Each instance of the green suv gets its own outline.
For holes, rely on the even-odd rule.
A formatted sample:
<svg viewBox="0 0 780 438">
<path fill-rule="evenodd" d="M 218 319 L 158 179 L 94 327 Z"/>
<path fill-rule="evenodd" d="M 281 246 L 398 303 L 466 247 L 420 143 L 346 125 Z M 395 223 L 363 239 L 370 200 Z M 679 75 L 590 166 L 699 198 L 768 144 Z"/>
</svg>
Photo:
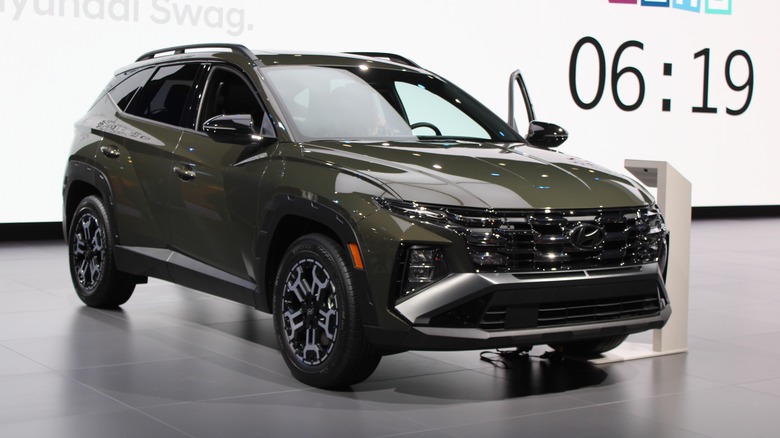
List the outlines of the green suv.
<svg viewBox="0 0 780 438">
<path fill-rule="evenodd" d="M 594 355 L 618 346 L 629 334 L 664 326 L 671 312 L 664 283 L 669 234 L 651 195 L 634 181 L 580 159 L 552 150 L 566 139 L 566 131 L 552 124 L 533 121 L 525 138 L 472 97 L 439 76 L 398 55 L 382 53 L 321 54 L 256 52 L 236 44 L 178 46 L 147 53 L 117 72 L 84 117 L 78 121 L 64 180 L 64 226 L 69 247 L 70 272 L 78 296 L 89 306 L 104 308 L 122 305 L 148 276 L 163 279 L 272 313 L 280 351 L 293 375 L 307 384 L 328 389 L 361 382 L 374 371 L 383 355 L 410 350 L 454 350 L 516 347 L 523 350 L 542 343 L 569 354 Z"/>
</svg>

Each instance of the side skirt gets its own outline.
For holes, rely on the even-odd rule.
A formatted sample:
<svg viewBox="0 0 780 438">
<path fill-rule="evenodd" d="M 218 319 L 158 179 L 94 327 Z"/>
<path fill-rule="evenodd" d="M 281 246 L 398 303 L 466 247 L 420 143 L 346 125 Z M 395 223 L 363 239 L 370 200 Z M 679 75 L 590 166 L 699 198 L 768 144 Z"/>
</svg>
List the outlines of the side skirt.
<svg viewBox="0 0 780 438">
<path fill-rule="evenodd" d="M 254 296 L 257 285 L 253 282 L 243 279 L 210 266 L 177 252 L 162 248 L 155 248 L 128 246 L 116 246 L 116 263 L 119 270 L 138 276 L 152 277 L 168 281 L 203 292 L 243 304 L 254 307 Z"/>
</svg>

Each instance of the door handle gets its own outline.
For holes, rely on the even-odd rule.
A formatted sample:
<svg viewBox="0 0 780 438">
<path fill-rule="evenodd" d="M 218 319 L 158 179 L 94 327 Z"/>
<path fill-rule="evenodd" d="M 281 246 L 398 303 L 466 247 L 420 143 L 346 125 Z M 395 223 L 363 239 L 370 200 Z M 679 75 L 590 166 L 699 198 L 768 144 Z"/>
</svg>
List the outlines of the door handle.
<svg viewBox="0 0 780 438">
<path fill-rule="evenodd" d="M 196 173 L 190 166 L 186 165 L 177 165 L 172 168 L 174 172 L 182 181 L 191 181 L 196 177 Z"/>
<path fill-rule="evenodd" d="M 112 145 L 102 145 L 104 146 L 100 146 L 100 150 L 106 157 L 114 159 L 119 157 L 120 153 L 117 147 Z"/>
</svg>

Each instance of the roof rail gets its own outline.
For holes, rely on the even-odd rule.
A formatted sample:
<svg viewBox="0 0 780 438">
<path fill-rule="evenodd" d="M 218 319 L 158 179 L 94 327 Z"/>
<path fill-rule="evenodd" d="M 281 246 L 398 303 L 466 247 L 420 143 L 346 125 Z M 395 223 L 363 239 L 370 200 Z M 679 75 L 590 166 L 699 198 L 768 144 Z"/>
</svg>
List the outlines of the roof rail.
<svg viewBox="0 0 780 438">
<path fill-rule="evenodd" d="M 347 52 L 345 53 L 356 55 L 369 57 L 386 59 L 390 61 L 418 68 L 422 68 L 421 66 L 414 62 L 400 55 L 391 53 L 381 52 Z"/>
<path fill-rule="evenodd" d="M 174 52 L 171 54 L 184 54 L 187 50 L 198 49 L 208 49 L 212 48 L 221 49 L 230 49 L 233 53 L 245 56 L 250 60 L 254 62 L 258 61 L 257 56 L 251 52 L 248 48 L 239 44 L 215 43 L 213 44 L 198 44 L 177 46 L 160 49 L 148 52 L 140 56 L 136 61 L 137 62 L 152 59 L 161 54 L 168 52 Z"/>
</svg>

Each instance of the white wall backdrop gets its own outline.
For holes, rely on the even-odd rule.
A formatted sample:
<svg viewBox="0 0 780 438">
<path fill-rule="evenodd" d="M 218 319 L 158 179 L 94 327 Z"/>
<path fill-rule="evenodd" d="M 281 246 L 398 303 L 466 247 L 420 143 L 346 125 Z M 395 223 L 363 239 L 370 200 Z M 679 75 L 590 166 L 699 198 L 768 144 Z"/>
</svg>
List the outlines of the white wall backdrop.
<svg viewBox="0 0 780 438">
<path fill-rule="evenodd" d="M 694 183 L 694 206 L 780 205 L 780 149 L 774 132 L 775 102 L 780 101 L 780 54 L 778 50 L 780 3 L 737 0 L 394 0 L 385 2 L 349 0 L 219 0 L 0 0 L 0 117 L 3 153 L 0 162 L 0 223 L 59 221 L 62 177 L 75 121 L 83 114 L 116 69 L 150 49 L 200 42 L 240 42 L 253 49 L 289 49 L 323 51 L 386 51 L 400 53 L 455 82 L 505 118 L 508 74 L 521 67 L 539 118 L 565 126 L 571 137 L 560 149 L 619 170 L 625 158 L 668 160 Z M 604 54 L 603 94 L 595 105 L 599 82 L 599 46 Z M 590 109 L 577 105 L 570 84 L 573 69 L 576 94 Z M 611 83 L 617 78 L 617 99 L 634 110 L 619 109 Z M 573 65 L 572 54 L 579 41 L 584 41 Z M 634 40 L 617 56 L 618 48 Z"/>
</svg>

